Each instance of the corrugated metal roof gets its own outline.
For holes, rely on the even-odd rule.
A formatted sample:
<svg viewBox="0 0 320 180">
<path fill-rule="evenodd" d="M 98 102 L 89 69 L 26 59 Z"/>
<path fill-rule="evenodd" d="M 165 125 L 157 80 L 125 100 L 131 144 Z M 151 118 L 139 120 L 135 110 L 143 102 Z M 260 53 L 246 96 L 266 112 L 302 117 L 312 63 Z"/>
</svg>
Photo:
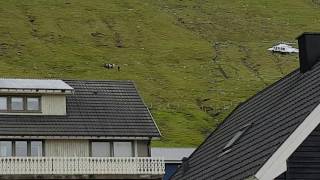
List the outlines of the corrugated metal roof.
<svg viewBox="0 0 320 180">
<path fill-rule="evenodd" d="M 196 149 L 194 148 L 151 148 L 151 156 L 154 157 L 164 157 L 165 159 L 165 161 L 181 161 L 183 157 L 189 157 L 191 153 Z"/>
<path fill-rule="evenodd" d="M 61 80 L 37 79 L 13 79 L 1 78 L 0 81 L 0 89 L 35 89 L 54 90 L 72 90 L 73 88 Z"/>
</svg>

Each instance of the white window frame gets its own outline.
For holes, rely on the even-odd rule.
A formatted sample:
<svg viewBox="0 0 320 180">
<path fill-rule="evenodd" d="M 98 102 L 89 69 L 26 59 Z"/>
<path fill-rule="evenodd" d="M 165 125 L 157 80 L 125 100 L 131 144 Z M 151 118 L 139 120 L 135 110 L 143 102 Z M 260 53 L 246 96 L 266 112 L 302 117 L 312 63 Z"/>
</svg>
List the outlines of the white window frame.
<svg viewBox="0 0 320 180">
<path fill-rule="evenodd" d="M 42 112 L 41 101 L 41 96 L 10 96 L 6 96 L 2 95 L 1 97 L 5 97 L 7 102 L 7 109 L 5 110 L 0 110 L 1 113 L 40 113 Z M 28 110 L 28 98 L 37 98 L 38 100 L 38 105 L 39 109 L 37 110 Z M 22 98 L 22 110 L 16 110 L 12 108 L 12 98 Z"/>
<path fill-rule="evenodd" d="M 105 141 L 92 141 L 91 144 L 91 156 L 94 157 L 111 157 L 112 155 L 111 146 L 111 142 Z M 100 155 L 94 154 L 95 143 L 97 143 L 101 145 L 101 144 L 105 144 L 107 146 L 103 147 L 107 149 L 106 150 L 109 148 L 108 152 L 102 152 L 106 155 L 102 156 L 104 155 Z M 101 146 L 98 146 L 98 148 L 101 148 Z M 98 153 L 102 154 L 101 151 Z"/>
<path fill-rule="evenodd" d="M 14 96 L 10 97 L 10 109 L 9 107 L 10 111 L 15 112 L 25 111 L 24 101 L 24 97 L 18 96 Z M 12 102 L 14 98 L 19 99 L 23 100 L 21 101 L 22 109 L 13 109 L 13 102 Z"/>
<path fill-rule="evenodd" d="M 35 97 L 29 96 L 31 97 L 27 96 L 25 100 L 26 102 L 25 101 L 26 107 L 26 111 L 30 112 L 33 111 L 33 112 L 36 111 L 41 111 L 41 98 L 39 97 Z M 31 110 L 27 108 L 29 108 L 29 104 L 28 100 L 30 99 L 37 99 L 38 107 L 38 109 Z"/>
<path fill-rule="evenodd" d="M 5 99 L 5 104 L 6 102 L 5 107 L 7 108 L 3 109 L 0 109 L 0 111 L 6 111 L 4 112 L 8 111 L 8 97 L 6 96 L 0 96 L 0 99 L 3 98 Z"/>
<path fill-rule="evenodd" d="M 129 141 L 115 141 L 117 142 L 113 142 L 113 156 L 116 157 L 134 157 L 133 142 Z M 116 144 L 120 144 L 124 145 L 125 143 L 129 143 L 129 147 L 125 147 L 124 151 L 125 150 L 129 149 L 130 151 L 129 153 L 131 154 L 128 156 L 120 154 L 122 153 L 117 154 L 115 153 L 118 153 L 119 149 L 117 150 L 115 149 L 116 145 Z M 122 146 L 121 148 L 123 148 Z"/>
<path fill-rule="evenodd" d="M 93 146 L 92 144 L 95 142 L 109 142 L 110 144 L 110 156 L 105 156 L 108 157 L 135 157 L 135 156 L 137 152 L 136 152 L 134 147 L 135 143 L 134 141 L 124 141 L 126 140 L 120 141 L 98 141 L 100 140 L 96 141 L 94 140 L 90 142 L 90 156 L 94 158 L 92 150 Z M 115 156 L 115 154 L 114 143 L 118 143 L 119 142 L 128 142 L 130 143 L 130 147 L 131 155 L 129 156 Z"/>
<path fill-rule="evenodd" d="M 16 157 L 43 157 L 44 155 L 44 141 L 42 140 L 33 140 L 19 139 L 15 140 L 5 139 L 4 140 L 0 140 L 1 143 L 1 141 L 4 142 L 11 142 L 11 155 L 7 157 L 15 157 L 16 155 L 16 142 L 20 142 L 22 141 L 27 142 L 27 154 L 26 156 L 22 156 L 20 155 Z M 42 153 L 39 155 L 32 155 L 32 148 L 31 146 L 32 142 L 41 142 L 41 149 L 40 153 Z M 0 150 L 1 152 L 1 147 Z"/>
</svg>

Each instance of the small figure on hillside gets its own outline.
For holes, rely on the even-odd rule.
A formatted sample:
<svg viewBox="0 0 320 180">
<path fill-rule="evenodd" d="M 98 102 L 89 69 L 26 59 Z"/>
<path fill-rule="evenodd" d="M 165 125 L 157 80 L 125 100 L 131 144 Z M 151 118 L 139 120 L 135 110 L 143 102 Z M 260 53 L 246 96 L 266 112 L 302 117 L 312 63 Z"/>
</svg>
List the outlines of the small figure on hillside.
<svg viewBox="0 0 320 180">
<path fill-rule="evenodd" d="M 107 69 L 111 69 L 116 65 L 112 64 L 105 64 L 105 66 Z"/>
<path fill-rule="evenodd" d="M 120 71 L 120 67 L 119 64 L 117 68 L 118 70 L 119 71 Z"/>
</svg>

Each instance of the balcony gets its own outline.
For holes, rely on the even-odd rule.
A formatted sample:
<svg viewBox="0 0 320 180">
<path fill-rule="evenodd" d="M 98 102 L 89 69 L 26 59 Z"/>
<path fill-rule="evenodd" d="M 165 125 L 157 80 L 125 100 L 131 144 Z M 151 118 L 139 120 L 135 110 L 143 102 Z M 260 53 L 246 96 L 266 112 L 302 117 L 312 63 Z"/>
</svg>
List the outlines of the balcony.
<svg viewBox="0 0 320 180">
<path fill-rule="evenodd" d="M 163 175 L 164 173 L 165 167 L 163 158 L 145 157 L 0 157 L 0 175 L 104 175 L 108 174 L 115 175 Z"/>
</svg>

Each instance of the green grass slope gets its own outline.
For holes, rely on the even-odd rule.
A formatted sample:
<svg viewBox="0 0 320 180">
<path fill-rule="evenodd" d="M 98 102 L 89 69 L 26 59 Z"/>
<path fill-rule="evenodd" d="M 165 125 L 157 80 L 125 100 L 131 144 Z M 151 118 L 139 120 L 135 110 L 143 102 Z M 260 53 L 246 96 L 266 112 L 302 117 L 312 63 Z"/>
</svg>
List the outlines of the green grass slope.
<svg viewBox="0 0 320 180">
<path fill-rule="evenodd" d="M 162 132 L 163 137 L 161 141 L 154 142 L 153 146 L 197 146 L 236 105 L 298 67 L 298 55 L 273 55 L 265 50 L 278 41 L 294 42 L 297 35 L 304 31 L 320 31 L 320 2 L 316 0 L 211 0 L 155 0 L 87 1 L 83 0 L 31 1 L 9 0 L 0 2 L 0 77 L 17 77 L 91 79 L 130 79 L 135 81 L 146 103 L 151 110 Z M 103 68 L 103 63 L 113 63 L 121 66 L 120 72 Z"/>
</svg>

